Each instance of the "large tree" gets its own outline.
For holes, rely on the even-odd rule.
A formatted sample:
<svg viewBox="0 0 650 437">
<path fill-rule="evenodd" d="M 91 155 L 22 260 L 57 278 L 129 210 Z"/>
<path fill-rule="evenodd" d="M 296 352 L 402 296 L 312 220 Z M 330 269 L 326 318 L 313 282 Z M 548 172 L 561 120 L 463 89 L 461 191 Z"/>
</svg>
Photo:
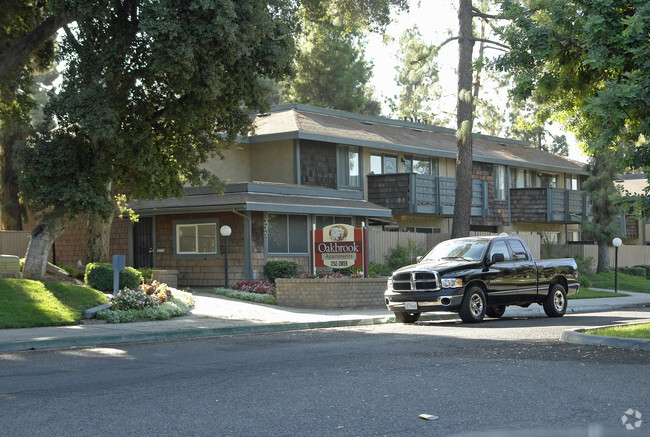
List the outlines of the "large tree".
<svg viewBox="0 0 650 437">
<path fill-rule="evenodd" d="M 378 115 L 380 111 L 380 103 L 373 98 L 373 89 L 368 85 L 372 72 L 372 64 L 364 58 L 363 32 L 358 29 L 350 29 L 338 18 L 324 17 L 315 22 L 309 21 L 303 12 L 302 26 L 303 32 L 299 42 L 299 50 L 295 59 L 295 76 L 283 84 L 282 100 L 286 102 L 295 102 L 372 115 Z"/>
<path fill-rule="evenodd" d="M 66 37 L 62 52 L 67 61 L 62 90 L 51 102 L 47 111 L 49 124 L 43 125 L 21 153 L 23 197 L 34 209 L 44 211 L 43 221 L 34 228 L 23 273 L 23 277 L 40 278 L 44 275 L 46 257 L 52 243 L 65 228 L 65 221 L 86 213 L 89 218 L 90 237 L 96 228 L 106 237 L 116 205 L 114 190 L 126 189 L 131 197 L 150 198 L 183 195 L 184 184 L 217 184 L 218 178 L 200 169 L 200 163 L 250 130 L 249 109 L 265 109 L 266 79 L 281 79 L 289 69 L 293 45 L 291 28 L 297 3 L 290 0 L 272 0 L 267 2 L 222 0 L 181 2 L 142 0 L 107 1 L 50 0 L 46 33 L 43 26 L 36 26 L 29 35 L 0 55 L 0 77 L 28 53 L 35 39 L 64 26 Z M 332 2 L 304 1 L 307 12 L 313 14 L 333 10 L 356 19 L 350 25 L 374 23 L 381 27 L 386 24 L 391 6 L 405 8 L 405 0 L 337 0 Z M 77 24 L 71 29 L 64 25 L 73 21 Z"/>
<path fill-rule="evenodd" d="M 550 115 L 544 108 L 525 102 L 516 102 L 509 115 L 511 123 L 507 133 L 512 137 L 529 142 L 532 147 L 560 156 L 569 156 L 568 143 L 565 135 L 561 134 L 554 134 L 548 127 Z"/>
<path fill-rule="evenodd" d="M 470 227 L 472 192 L 473 142 L 472 136 L 473 126 L 473 97 L 472 93 L 473 77 L 473 49 L 475 41 L 472 28 L 472 0 L 459 0 L 459 30 L 458 39 L 459 49 L 458 78 L 457 113 L 457 149 L 455 203 L 452 227 L 452 238 L 464 237 L 469 235 Z"/>
<path fill-rule="evenodd" d="M 61 46 L 62 57 L 67 63 L 60 92 L 50 100 L 47 109 L 49 121 L 21 152 L 21 192 L 34 210 L 45 211 L 43 221 L 34 228 L 22 277 L 41 279 L 44 273 L 46 257 L 52 243 L 64 229 L 66 220 L 86 213 L 90 218 L 89 229 L 102 235 L 102 229 L 109 229 L 115 210 L 114 190 L 127 190 L 130 197 L 144 199 L 183 195 L 185 183 L 214 185 L 218 182 L 215 176 L 200 168 L 200 164 L 250 129 L 249 108 L 264 108 L 265 87 L 260 85 L 260 77 L 282 78 L 288 71 L 293 47 L 288 16 L 280 9 L 253 0 L 221 1 L 165 1 L 131 0 L 122 3 L 105 0 L 89 3 L 82 1 L 69 2 L 75 11 L 76 25 L 73 29 L 66 28 L 66 37 Z"/>
<path fill-rule="evenodd" d="M 31 95 L 34 82 L 33 74 L 41 69 L 47 68 L 54 56 L 53 38 L 41 38 L 32 44 L 33 48 L 12 67 L 7 69 L 0 77 L 0 230 L 22 230 L 22 221 L 23 209 L 19 202 L 17 176 L 13 162 L 13 152 L 16 144 L 25 140 L 30 123 L 30 112 L 36 104 Z M 48 14 L 47 8 L 40 2 L 29 2 L 12 0 L 3 2 L 2 14 L 0 14 L 0 59 L 4 59 L 11 48 L 15 46 L 27 36 L 34 26 L 39 26 L 45 21 Z"/>
<path fill-rule="evenodd" d="M 647 41 L 650 27 L 650 4 L 644 0 L 610 0 L 606 1 L 578 0 L 571 2 L 530 0 L 523 3 L 510 0 L 501 0 L 504 16 L 512 21 L 500 32 L 512 49 L 498 60 L 497 67 L 511 73 L 515 82 L 514 95 L 522 100 L 532 98 L 538 105 L 543 105 L 571 130 L 579 140 L 585 153 L 593 157 L 595 168 L 606 161 L 611 164 L 621 161 L 620 154 L 632 144 L 638 144 L 638 153 L 647 150 L 647 140 L 650 136 L 650 118 L 647 113 L 650 99 L 650 46 Z M 611 216 L 594 217 L 594 222 L 599 224 L 601 232 L 595 233 L 599 247 L 598 272 L 609 267 L 608 250 L 612 235 Z M 608 189 L 595 180 L 586 187 L 594 187 L 599 191 L 591 191 L 592 200 L 607 199 Z M 604 205 L 597 205 L 594 209 L 595 215 L 610 210 Z M 601 177 L 594 171 L 592 179 Z"/>
<path fill-rule="evenodd" d="M 418 27 L 413 27 L 405 30 L 399 39 L 399 50 L 398 59 L 400 64 L 396 68 L 397 72 L 395 80 L 400 89 L 399 94 L 388 100 L 391 111 L 396 117 L 420 120 L 425 120 L 429 123 L 439 125 L 447 124 L 447 117 L 434 109 L 434 105 L 441 98 L 441 90 L 438 74 L 439 69 L 435 58 L 437 54 L 436 46 L 427 44 L 423 39 Z"/>
</svg>

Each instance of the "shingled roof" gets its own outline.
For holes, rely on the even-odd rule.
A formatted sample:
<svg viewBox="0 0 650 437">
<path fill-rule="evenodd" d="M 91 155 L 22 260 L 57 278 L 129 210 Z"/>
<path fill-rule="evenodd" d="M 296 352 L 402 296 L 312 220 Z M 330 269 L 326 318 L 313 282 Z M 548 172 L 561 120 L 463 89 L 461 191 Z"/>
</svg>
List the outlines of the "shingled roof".
<svg viewBox="0 0 650 437">
<path fill-rule="evenodd" d="M 411 154 L 455 159 L 457 151 L 456 139 L 454 130 L 425 124 L 364 115 L 298 104 L 276 105 L 267 113 L 254 116 L 255 134 L 241 142 L 256 143 L 289 139 L 306 139 L 353 145 Z M 501 164 L 558 173 L 588 174 L 583 163 L 549 153 L 529 146 L 527 142 L 478 134 L 475 134 L 473 144 L 474 161 Z"/>
</svg>

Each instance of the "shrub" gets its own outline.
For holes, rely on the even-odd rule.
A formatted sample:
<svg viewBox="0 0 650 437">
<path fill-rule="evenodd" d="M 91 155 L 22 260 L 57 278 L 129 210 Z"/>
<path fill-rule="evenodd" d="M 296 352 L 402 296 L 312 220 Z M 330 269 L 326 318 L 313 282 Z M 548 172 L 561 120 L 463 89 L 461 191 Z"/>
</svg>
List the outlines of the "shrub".
<svg viewBox="0 0 650 437">
<path fill-rule="evenodd" d="M 145 281 L 149 280 L 152 278 L 152 274 L 153 268 L 149 267 L 143 267 L 136 269 L 141 275 L 144 282 Z"/>
<path fill-rule="evenodd" d="M 426 255 L 427 251 L 420 246 L 414 241 L 409 239 L 406 246 L 399 245 L 391 250 L 389 254 L 385 256 L 386 266 L 392 271 L 404 266 L 415 263 L 417 257 Z"/>
<path fill-rule="evenodd" d="M 646 279 L 650 279 L 650 265 L 638 265 L 634 267 L 643 267 L 646 271 Z"/>
<path fill-rule="evenodd" d="M 382 264 L 370 262 L 369 265 L 369 277 L 374 277 L 391 276 L 393 271 L 387 266 Z"/>
<path fill-rule="evenodd" d="M 578 268 L 579 275 L 591 274 L 594 273 L 594 259 L 590 257 L 584 259 L 576 256 L 575 260 L 577 264 Z"/>
<path fill-rule="evenodd" d="M 266 294 L 274 296 L 276 295 L 276 290 L 274 286 L 268 281 L 251 280 L 245 281 L 238 282 L 231 286 L 231 288 L 240 291 L 249 293 L 260 294 Z"/>
<path fill-rule="evenodd" d="M 270 282 L 274 284 L 276 278 L 291 278 L 297 275 L 299 271 L 299 267 L 297 263 L 292 262 L 288 261 L 270 261 L 265 264 L 264 269 L 264 275 L 268 278 Z"/>
<path fill-rule="evenodd" d="M 643 267 L 621 267 L 623 268 L 619 268 L 619 272 L 641 277 L 646 278 L 646 269 Z"/>
<path fill-rule="evenodd" d="M 217 288 L 212 291 L 212 293 L 251 302 L 258 303 L 273 305 L 277 305 L 277 300 L 274 296 L 267 294 L 261 294 L 251 293 L 229 289 L 221 288 Z"/>
<path fill-rule="evenodd" d="M 90 263 L 86 266 L 86 270 L 84 278 L 84 283 L 89 286 L 98 290 L 105 291 L 111 291 L 113 288 L 113 266 L 109 263 Z M 121 270 L 119 276 L 120 288 L 134 288 L 142 283 L 142 277 L 140 273 L 131 267 L 127 267 L 123 270 Z"/>
<path fill-rule="evenodd" d="M 148 295 L 139 288 L 133 289 L 123 288 L 114 299 L 112 307 L 116 310 L 139 310 L 148 307 L 153 307 L 159 303 L 155 295 Z"/>
</svg>

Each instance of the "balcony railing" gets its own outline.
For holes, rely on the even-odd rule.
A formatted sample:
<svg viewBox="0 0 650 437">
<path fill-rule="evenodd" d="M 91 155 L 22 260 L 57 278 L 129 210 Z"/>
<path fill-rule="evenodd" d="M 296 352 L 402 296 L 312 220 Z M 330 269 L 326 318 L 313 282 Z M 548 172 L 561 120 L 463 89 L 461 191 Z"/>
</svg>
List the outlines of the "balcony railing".
<svg viewBox="0 0 650 437">
<path fill-rule="evenodd" d="M 453 215 L 455 200 L 456 179 L 447 177 L 435 176 L 407 173 L 395 174 L 368 175 L 368 201 L 393 209 L 393 214 L 418 214 Z M 488 188 L 487 181 L 479 180 L 472 180 L 472 203 L 471 216 L 488 217 Z"/>
<path fill-rule="evenodd" d="M 578 223 L 590 220 L 591 210 L 591 205 L 588 197 L 584 191 L 579 191 L 554 188 L 511 188 L 510 192 L 511 220 L 517 222 L 547 222 Z"/>
</svg>

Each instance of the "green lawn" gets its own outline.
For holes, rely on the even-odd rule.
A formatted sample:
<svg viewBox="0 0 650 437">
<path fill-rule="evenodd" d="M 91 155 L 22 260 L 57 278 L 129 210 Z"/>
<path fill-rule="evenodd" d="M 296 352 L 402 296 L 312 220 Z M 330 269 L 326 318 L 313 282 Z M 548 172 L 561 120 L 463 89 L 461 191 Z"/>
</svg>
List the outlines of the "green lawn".
<svg viewBox="0 0 650 437">
<path fill-rule="evenodd" d="M 599 298 L 614 297 L 622 297 L 626 295 L 624 294 L 605 291 L 594 290 L 587 288 L 581 288 L 578 293 L 568 296 L 568 300 L 577 299 Z"/>
<path fill-rule="evenodd" d="M 104 294 L 94 289 L 55 282 L 43 282 L 19 279 L 0 279 L 0 328 L 17 328 L 43 326 L 69 325 L 79 323 L 85 310 L 104 303 L 108 301 Z"/>
<path fill-rule="evenodd" d="M 642 324 L 637 324 L 622 326 L 616 326 L 585 331 L 585 333 L 589 334 L 605 336 L 618 337 L 633 338 L 650 339 L 650 323 L 640 323 Z"/>
<path fill-rule="evenodd" d="M 650 293 L 650 281 L 643 277 L 631 275 L 619 272 L 618 277 L 618 290 L 622 290 L 634 292 L 646 293 Z M 592 287 L 597 288 L 604 288 L 614 290 L 615 274 L 613 270 L 596 274 L 586 275 L 592 283 Z"/>
</svg>

